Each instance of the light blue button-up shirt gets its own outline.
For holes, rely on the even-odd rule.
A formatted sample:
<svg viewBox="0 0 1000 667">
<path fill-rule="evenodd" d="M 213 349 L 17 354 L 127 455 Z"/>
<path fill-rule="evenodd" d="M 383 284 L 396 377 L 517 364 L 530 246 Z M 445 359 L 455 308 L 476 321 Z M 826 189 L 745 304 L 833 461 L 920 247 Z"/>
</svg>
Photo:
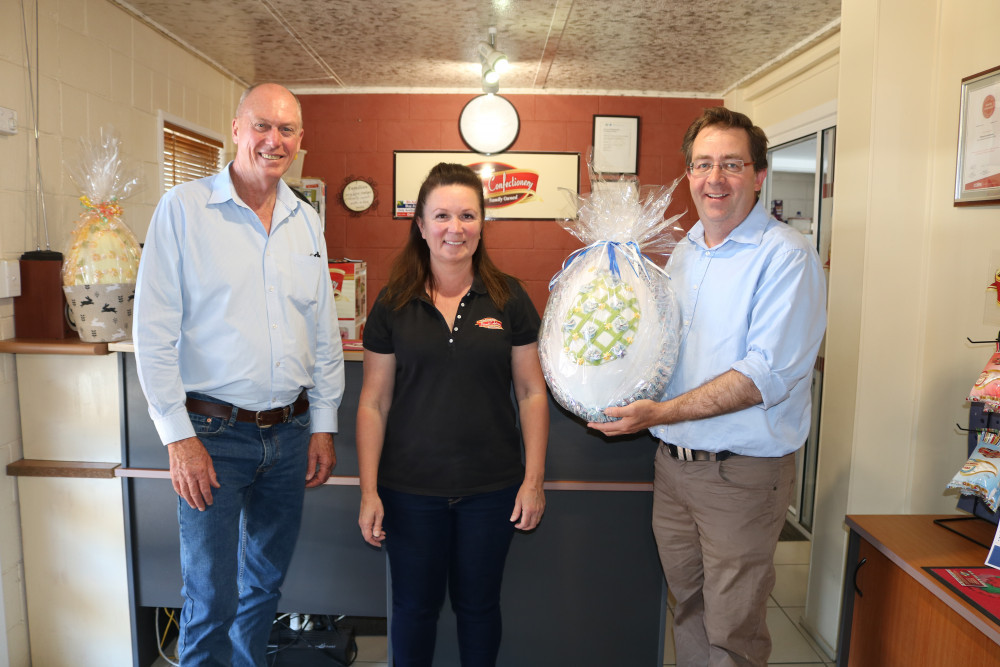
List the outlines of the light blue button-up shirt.
<svg viewBox="0 0 1000 667">
<path fill-rule="evenodd" d="M 337 432 L 337 411 L 344 390 L 343 355 L 329 277 L 326 248 L 318 215 L 280 181 L 269 235 L 255 214 L 235 193 L 228 166 L 216 175 L 176 186 L 164 195 L 154 212 L 142 254 L 137 281 L 133 334 L 139 380 L 148 402 L 150 415 L 164 444 L 195 435 L 185 407 L 186 392 L 200 392 L 249 410 L 263 410 L 291 404 L 303 388 L 308 389 L 312 433 Z"/>
<path fill-rule="evenodd" d="M 710 451 L 728 450 L 738 454 L 776 458 L 802 447 L 810 428 L 812 372 L 826 326 L 825 276 L 817 252 L 798 231 L 768 216 L 761 201 L 757 203 L 748 216 L 722 243 L 710 249 L 705 243 L 703 224 L 699 221 L 675 249 L 666 267 L 681 308 L 682 336 L 679 360 L 665 394 L 668 400 L 702 385 L 732 368 L 751 379 L 762 394 L 762 403 L 743 410 L 706 419 L 653 427 L 649 430 L 658 439 L 688 448 Z"/>
</svg>

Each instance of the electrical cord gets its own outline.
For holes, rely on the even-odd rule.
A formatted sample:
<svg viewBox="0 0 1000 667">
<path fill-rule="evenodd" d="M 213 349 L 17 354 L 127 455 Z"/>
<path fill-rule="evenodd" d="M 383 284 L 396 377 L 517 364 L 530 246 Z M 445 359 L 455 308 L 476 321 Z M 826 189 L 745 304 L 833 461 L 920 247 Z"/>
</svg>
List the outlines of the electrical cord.
<svg viewBox="0 0 1000 667">
<path fill-rule="evenodd" d="M 179 630 L 179 626 L 175 617 L 173 609 L 166 608 L 162 608 L 168 620 L 166 626 L 161 636 L 160 629 L 160 608 L 158 607 L 155 612 L 155 628 L 157 639 L 157 646 L 159 655 L 172 666 L 179 667 L 179 663 L 164 653 L 164 645 L 166 641 L 167 634 L 172 623 Z"/>
<path fill-rule="evenodd" d="M 342 663 L 329 653 L 324 646 L 318 645 L 305 636 L 305 624 L 294 630 L 286 620 L 290 618 L 292 614 L 284 613 L 275 618 L 273 625 L 278 627 L 278 642 L 284 642 L 266 653 L 268 664 L 273 667 L 276 663 L 278 654 L 303 642 L 310 648 L 328 656 L 338 665 L 352 665 L 357 658 L 358 650 L 356 642 L 352 640 L 350 645 L 345 652 L 347 663 Z M 157 607 L 155 613 L 155 629 L 158 653 L 166 662 L 174 667 L 180 667 L 176 657 L 167 656 L 164 649 L 170 629 L 172 624 L 179 631 L 179 625 L 174 609 Z M 336 629 L 336 623 L 346 617 L 342 614 L 335 619 L 326 616 L 328 629 Z M 160 613 L 161 609 L 168 620 L 161 633 L 160 622 Z M 282 628 L 293 633 L 290 637 L 282 638 L 281 633 Z"/>
<path fill-rule="evenodd" d="M 268 664 L 272 667 L 276 664 L 278 654 L 295 645 L 298 641 L 302 633 L 302 628 L 296 631 L 294 636 L 283 645 L 276 645 L 275 650 L 267 650 L 266 655 L 268 660 Z M 284 622 L 285 618 L 290 618 L 291 614 L 285 613 L 275 618 L 272 626 L 279 626 L 278 632 L 280 641 L 280 628 L 283 627 L 291 630 L 290 624 Z"/>
<path fill-rule="evenodd" d="M 352 638 L 351 645 L 343 652 L 347 662 L 341 662 L 336 656 L 332 655 L 327 647 L 323 645 L 318 645 L 306 635 L 305 624 L 296 629 L 284 620 L 292 615 L 284 614 L 275 619 L 274 624 L 280 626 L 278 634 L 278 641 L 282 642 L 281 627 L 294 634 L 284 640 L 283 645 L 278 645 L 268 652 L 268 664 L 272 666 L 276 664 L 278 653 L 303 643 L 309 648 L 328 657 L 337 665 L 352 665 L 357 658 L 358 652 L 357 643 Z M 327 616 L 313 617 L 313 621 L 317 626 L 321 625 L 326 629 L 337 630 L 336 622 L 343 619 L 345 615 L 341 615 L 334 619 Z M 326 623 L 322 624 L 318 621 L 319 617 L 326 619 Z"/>
</svg>

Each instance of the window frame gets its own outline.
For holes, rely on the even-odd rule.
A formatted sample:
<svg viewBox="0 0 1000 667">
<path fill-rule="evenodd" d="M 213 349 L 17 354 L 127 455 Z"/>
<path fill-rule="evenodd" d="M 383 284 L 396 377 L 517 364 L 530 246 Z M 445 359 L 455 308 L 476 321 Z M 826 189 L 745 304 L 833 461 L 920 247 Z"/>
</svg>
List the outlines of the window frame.
<svg viewBox="0 0 1000 667">
<path fill-rule="evenodd" d="M 162 111 L 158 119 L 158 147 L 159 177 L 158 181 L 161 195 L 173 186 L 186 181 L 217 173 L 225 162 L 225 143 L 223 137 L 218 133 Z M 193 143 L 199 143 L 217 149 L 215 165 L 213 165 L 207 160 L 203 162 L 203 169 L 199 172 L 196 168 L 188 179 L 177 181 L 168 186 L 167 136 L 169 132 L 175 132 L 187 135 Z"/>
</svg>

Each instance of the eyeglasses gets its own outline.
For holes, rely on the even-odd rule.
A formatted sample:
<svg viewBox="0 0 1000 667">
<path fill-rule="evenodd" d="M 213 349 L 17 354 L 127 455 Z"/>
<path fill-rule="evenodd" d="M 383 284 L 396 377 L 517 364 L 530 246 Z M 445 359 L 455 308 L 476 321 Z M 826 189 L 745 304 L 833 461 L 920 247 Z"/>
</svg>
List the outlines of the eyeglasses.
<svg viewBox="0 0 1000 667">
<path fill-rule="evenodd" d="M 724 173 L 737 175 L 741 174 L 745 167 L 754 165 L 741 159 L 731 159 L 718 163 L 714 163 L 706 160 L 694 162 L 689 164 L 687 169 L 689 174 L 694 177 L 706 177 L 713 171 L 714 167 L 719 166 Z"/>
</svg>

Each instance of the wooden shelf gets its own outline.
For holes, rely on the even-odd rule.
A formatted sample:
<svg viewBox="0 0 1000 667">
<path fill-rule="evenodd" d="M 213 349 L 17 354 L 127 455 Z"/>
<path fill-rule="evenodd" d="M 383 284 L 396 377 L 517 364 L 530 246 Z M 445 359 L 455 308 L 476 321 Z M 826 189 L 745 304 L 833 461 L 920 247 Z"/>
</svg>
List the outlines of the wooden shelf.
<svg viewBox="0 0 1000 667">
<path fill-rule="evenodd" d="M 92 356 L 107 355 L 109 351 L 109 343 L 90 343 L 82 341 L 78 338 L 56 339 L 42 339 L 13 338 L 0 341 L 0 353 L 21 354 L 44 354 Z"/>
<path fill-rule="evenodd" d="M 79 478 L 112 479 L 116 478 L 116 470 L 120 467 L 119 463 L 41 460 L 37 459 L 22 459 L 8 464 L 6 469 L 9 476 Z"/>
</svg>

